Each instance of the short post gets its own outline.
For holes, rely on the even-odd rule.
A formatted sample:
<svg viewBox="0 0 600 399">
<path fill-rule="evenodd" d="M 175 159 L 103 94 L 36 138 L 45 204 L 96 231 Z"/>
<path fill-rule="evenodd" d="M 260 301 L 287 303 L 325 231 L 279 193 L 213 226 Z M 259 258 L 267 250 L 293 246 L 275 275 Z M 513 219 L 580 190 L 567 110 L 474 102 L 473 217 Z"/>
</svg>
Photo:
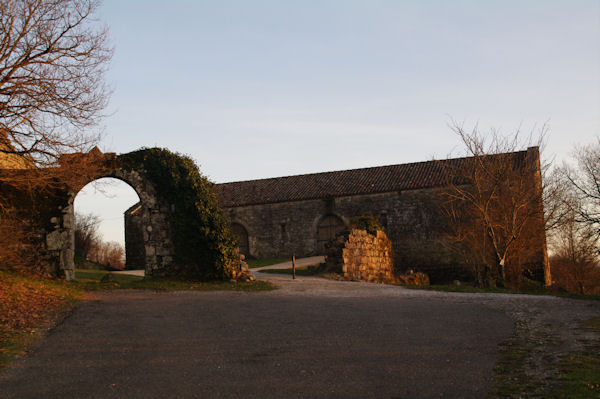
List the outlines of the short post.
<svg viewBox="0 0 600 399">
<path fill-rule="evenodd" d="M 296 278 L 296 274 L 295 259 L 295 254 L 293 254 L 292 259 L 292 274 L 294 280 Z"/>
</svg>

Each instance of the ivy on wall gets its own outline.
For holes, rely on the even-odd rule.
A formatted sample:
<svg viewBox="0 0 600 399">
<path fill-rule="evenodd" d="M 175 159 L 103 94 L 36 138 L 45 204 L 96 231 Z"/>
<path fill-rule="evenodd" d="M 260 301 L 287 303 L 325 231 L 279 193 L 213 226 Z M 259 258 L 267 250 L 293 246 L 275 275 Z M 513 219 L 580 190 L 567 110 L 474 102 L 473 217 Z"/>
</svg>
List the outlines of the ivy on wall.
<svg viewBox="0 0 600 399">
<path fill-rule="evenodd" d="M 119 156 L 120 166 L 125 169 L 144 170 L 148 179 L 153 182 L 160 199 L 170 206 L 170 227 L 175 252 L 174 263 L 178 269 L 173 271 L 183 277 L 200 280 L 223 279 L 231 278 L 233 271 L 239 269 L 239 262 L 236 239 L 232 233 L 226 216 L 220 207 L 213 189 L 214 184 L 201 174 L 196 164 L 190 157 L 159 148 L 144 148 L 139 150 Z"/>
<path fill-rule="evenodd" d="M 351 220 L 350 229 L 366 230 L 369 234 L 373 235 L 377 235 L 377 230 L 384 230 L 379 221 L 375 216 L 369 215 L 365 215 L 361 216 L 355 217 Z"/>
</svg>

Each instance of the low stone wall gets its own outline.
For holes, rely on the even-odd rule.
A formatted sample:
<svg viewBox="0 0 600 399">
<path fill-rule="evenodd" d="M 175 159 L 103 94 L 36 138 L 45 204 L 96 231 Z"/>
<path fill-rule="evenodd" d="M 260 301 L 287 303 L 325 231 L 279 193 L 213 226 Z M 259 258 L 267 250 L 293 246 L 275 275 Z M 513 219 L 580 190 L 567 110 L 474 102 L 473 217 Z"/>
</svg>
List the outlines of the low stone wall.
<svg viewBox="0 0 600 399">
<path fill-rule="evenodd" d="M 350 233 L 342 251 L 343 263 L 342 269 L 344 277 L 355 280 L 378 281 L 390 281 L 394 279 L 394 268 L 392 244 L 385 233 L 382 231 L 378 231 L 376 236 L 370 234 L 364 230 L 353 229 Z"/>
</svg>

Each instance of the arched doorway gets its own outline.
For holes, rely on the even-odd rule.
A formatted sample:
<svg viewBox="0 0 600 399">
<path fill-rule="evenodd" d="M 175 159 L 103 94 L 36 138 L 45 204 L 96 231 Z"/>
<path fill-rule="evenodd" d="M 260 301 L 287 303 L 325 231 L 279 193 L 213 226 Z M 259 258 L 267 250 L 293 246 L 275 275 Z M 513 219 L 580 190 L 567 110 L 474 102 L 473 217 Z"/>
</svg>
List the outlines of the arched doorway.
<svg viewBox="0 0 600 399">
<path fill-rule="evenodd" d="M 133 188 L 139 197 L 141 208 L 129 210 L 139 219 L 140 233 L 145 263 L 144 271 L 147 276 L 162 277 L 186 274 L 193 278 L 230 278 L 239 266 L 231 250 L 231 242 L 223 240 L 226 217 L 220 212 L 214 194 L 209 188 L 212 184 L 202 175 L 190 159 L 164 149 L 154 148 L 143 149 L 125 154 L 103 153 L 95 147 L 87 153 L 66 154 L 61 161 L 61 169 L 81 164 L 94 166 L 88 174 L 84 173 L 72 182 L 56 188 L 51 198 L 45 201 L 40 229 L 41 254 L 46 257 L 45 266 L 49 273 L 67 280 L 74 280 L 74 209 L 73 204 L 75 196 L 86 183 L 105 177 L 111 177 L 124 181 Z M 217 234 L 196 228 L 208 221 L 208 225 L 215 226 Z M 183 169 L 190 179 L 175 179 Z M 164 171 L 156 175 L 148 173 L 150 169 Z M 206 211 L 207 219 L 199 214 L 199 207 Z M 181 197 L 180 191 L 188 192 L 191 197 Z M 205 257 L 211 258 L 209 262 L 201 261 Z M 194 245 L 199 242 L 204 245 Z"/>
<path fill-rule="evenodd" d="M 321 219 L 317 227 L 317 250 L 319 254 L 325 254 L 325 246 L 328 242 L 336 237 L 336 234 L 345 229 L 345 224 L 342 219 L 335 215 L 327 215 Z"/>
<path fill-rule="evenodd" d="M 75 223 L 75 265 L 79 268 L 95 268 L 122 269 L 127 268 L 144 269 L 144 261 L 143 244 L 141 234 L 126 234 L 124 223 L 125 218 L 129 229 L 137 226 L 131 224 L 130 209 L 141 207 L 140 198 L 134 189 L 128 184 L 122 180 L 111 178 L 100 178 L 85 185 L 77 194 L 74 199 Z"/>
<path fill-rule="evenodd" d="M 135 265 L 144 269 L 144 274 L 148 276 L 163 276 L 171 272 L 174 256 L 174 248 L 168 220 L 171 206 L 158 196 L 154 184 L 140 166 L 120 167 L 120 161 L 112 154 L 103 154 L 95 150 L 82 156 L 95 157 L 103 161 L 105 166 L 99 170 L 95 178 L 87 180 L 92 182 L 104 178 L 114 178 L 126 183 L 129 189 L 133 189 L 137 195 L 141 207 L 135 212 L 140 230 L 134 235 L 141 241 L 139 258 L 143 260 L 143 265 Z M 74 260 L 74 224 L 75 220 L 74 209 L 74 202 L 76 196 L 85 185 L 81 185 L 77 190 L 69 191 L 64 199 L 66 205 L 57 207 L 58 211 L 51 220 L 52 226 L 46 234 L 47 248 L 52 255 L 56 274 L 68 280 L 73 279 L 75 267 Z M 114 218 L 121 224 L 123 219 L 122 213 Z"/>
<path fill-rule="evenodd" d="M 231 223 L 231 229 L 234 234 L 238 240 L 239 252 L 247 257 L 250 255 L 248 235 L 246 228 L 242 225 L 238 223 Z"/>
</svg>

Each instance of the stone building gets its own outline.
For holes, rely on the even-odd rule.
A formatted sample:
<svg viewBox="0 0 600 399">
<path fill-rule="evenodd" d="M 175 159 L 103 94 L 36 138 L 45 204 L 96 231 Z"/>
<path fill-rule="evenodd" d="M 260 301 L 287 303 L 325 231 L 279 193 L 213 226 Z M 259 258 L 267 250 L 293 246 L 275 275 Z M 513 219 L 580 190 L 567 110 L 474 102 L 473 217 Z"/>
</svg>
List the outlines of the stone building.
<svg viewBox="0 0 600 399">
<path fill-rule="evenodd" d="M 445 219 L 439 209 L 439 193 L 448 183 L 448 163 L 464 162 L 465 158 L 440 161 L 432 161 L 293 176 L 217 184 L 215 189 L 221 205 L 225 208 L 229 216 L 233 230 L 239 238 L 240 251 L 250 257 L 265 258 L 272 257 L 311 256 L 325 253 L 325 244 L 339 231 L 348 227 L 352 217 L 370 215 L 377 217 L 393 244 L 395 264 L 398 270 L 414 269 L 428 273 L 434 280 L 459 273 L 464 269 L 460 262 L 440 241 L 445 223 Z M 535 166 L 531 174 L 532 184 L 537 186 L 540 179 L 538 147 L 534 147 L 513 154 L 516 160 L 528 160 L 527 164 Z M 539 236 L 540 250 L 536 260 L 542 272 L 546 256 L 544 229 L 541 225 L 537 232 Z"/>
<path fill-rule="evenodd" d="M 433 282 L 468 276 L 461 260 L 442 244 L 446 221 L 440 210 L 440 193 L 447 186 L 449 166 L 469 161 L 469 157 L 439 161 L 432 161 L 264 179 L 216 184 L 215 189 L 220 204 L 228 214 L 232 229 L 238 238 L 241 253 L 252 258 L 290 257 L 294 254 L 301 257 L 325 254 L 325 246 L 338 232 L 348 228 L 353 217 L 369 215 L 377 217 L 392 243 L 396 270 L 403 272 L 410 269 L 427 273 Z M 136 264 L 136 240 L 143 234 L 135 213 L 137 208 L 135 204 L 125 214 L 127 266 L 131 267 L 142 266 Z M 531 180 L 531 186 L 540 187 L 540 207 L 541 203 L 541 182 L 538 147 L 510 154 L 518 164 L 532 166 L 523 169 Z M 545 232 L 541 223 L 533 228 L 534 244 L 538 250 L 531 262 L 539 279 L 543 278 L 547 261 Z"/>
</svg>

